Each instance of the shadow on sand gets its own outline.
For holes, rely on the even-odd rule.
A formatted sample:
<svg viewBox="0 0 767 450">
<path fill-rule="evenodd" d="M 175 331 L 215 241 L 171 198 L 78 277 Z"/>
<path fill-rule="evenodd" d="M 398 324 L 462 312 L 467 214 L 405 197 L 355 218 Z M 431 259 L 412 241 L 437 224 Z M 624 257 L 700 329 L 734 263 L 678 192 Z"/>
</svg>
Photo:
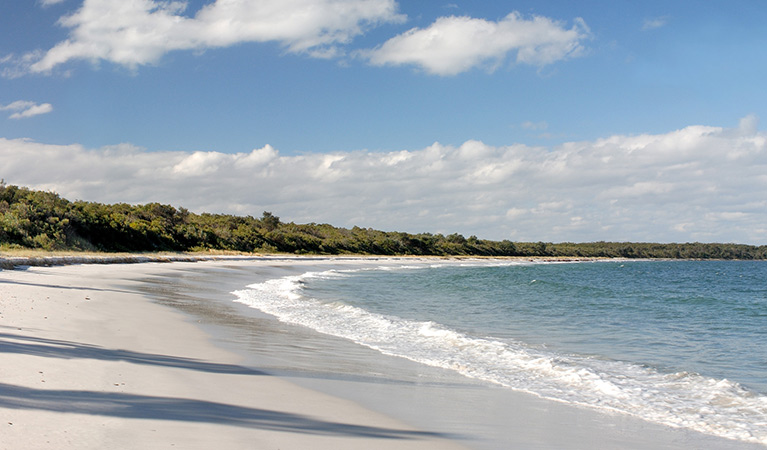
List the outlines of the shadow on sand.
<svg viewBox="0 0 767 450">
<path fill-rule="evenodd" d="M 269 430 L 320 435 L 358 437 L 385 439 L 456 438 L 447 434 L 358 425 L 332 422 L 297 414 L 193 399 L 138 395 L 134 394 L 77 390 L 61 390 L 39 389 L 0 383 L 0 407 L 14 409 L 30 409 L 63 413 L 74 413 L 136 419 L 148 419 L 220 424 Z M 213 363 L 193 359 L 104 348 L 87 344 L 17 335 L 9 333 L 0 333 L 0 352 L 66 359 L 95 359 L 107 361 L 122 361 L 135 364 L 144 364 L 214 373 L 265 376 L 263 372 L 236 365 Z"/>
<path fill-rule="evenodd" d="M 94 359 L 106 361 L 121 361 L 135 364 L 152 365 L 167 367 L 180 368 L 213 373 L 259 375 L 265 375 L 265 373 L 237 365 L 213 363 L 195 359 L 130 351 L 118 349 L 110 349 L 88 344 L 18 335 L 7 333 L 0 333 L 0 353 L 8 353 L 23 354 L 44 357 L 68 359 Z"/>
<path fill-rule="evenodd" d="M 448 437 L 441 434 L 435 433 L 356 425 L 325 421 L 297 414 L 190 399 L 135 395 L 131 394 L 87 391 L 63 390 L 42 390 L 0 383 L 0 407 L 15 409 L 32 409 L 64 413 L 74 413 L 125 418 L 166 420 L 220 424 L 256 428 L 266 430 L 322 435 L 394 439 L 414 439 L 432 437 Z"/>
</svg>

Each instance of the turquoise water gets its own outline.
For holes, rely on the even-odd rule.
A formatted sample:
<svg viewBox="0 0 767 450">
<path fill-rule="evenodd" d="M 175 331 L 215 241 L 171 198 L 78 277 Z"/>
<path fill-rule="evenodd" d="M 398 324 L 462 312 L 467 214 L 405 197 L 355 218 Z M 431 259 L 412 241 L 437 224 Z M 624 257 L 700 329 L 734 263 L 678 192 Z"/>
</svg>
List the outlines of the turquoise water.
<svg viewBox="0 0 767 450">
<path fill-rule="evenodd" d="M 241 301 L 291 323 L 307 326 L 323 333 L 343 337 L 385 353 L 458 372 L 466 376 L 551 399 L 635 415 L 651 421 L 746 441 L 767 444 L 767 262 L 733 261 L 614 261 L 570 263 L 443 263 L 312 273 L 260 283 L 237 293 Z"/>
</svg>

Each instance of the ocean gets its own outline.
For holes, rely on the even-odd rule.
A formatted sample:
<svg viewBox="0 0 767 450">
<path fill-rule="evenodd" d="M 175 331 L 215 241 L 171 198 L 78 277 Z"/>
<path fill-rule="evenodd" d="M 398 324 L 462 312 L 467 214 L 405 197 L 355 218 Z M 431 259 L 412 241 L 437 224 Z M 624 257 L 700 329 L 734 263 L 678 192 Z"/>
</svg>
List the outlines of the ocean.
<svg viewBox="0 0 767 450">
<path fill-rule="evenodd" d="M 583 407 L 637 417 L 652 422 L 746 442 L 767 444 L 767 261 L 658 261 L 638 260 L 571 262 L 516 261 L 404 261 L 400 264 L 312 272 L 268 280 L 234 292 L 239 302 L 292 324 L 354 342 L 383 354 L 450 371 L 476 381 Z"/>
</svg>

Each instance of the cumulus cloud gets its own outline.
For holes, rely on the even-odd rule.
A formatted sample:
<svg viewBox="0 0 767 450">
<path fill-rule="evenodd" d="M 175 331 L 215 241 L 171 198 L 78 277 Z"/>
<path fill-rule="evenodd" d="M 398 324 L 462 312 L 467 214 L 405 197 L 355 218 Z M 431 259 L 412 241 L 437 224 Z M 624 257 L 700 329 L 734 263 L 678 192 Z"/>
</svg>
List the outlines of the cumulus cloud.
<svg viewBox="0 0 767 450">
<path fill-rule="evenodd" d="M 16 101 L 7 105 L 0 105 L 0 111 L 15 111 L 8 117 L 12 119 L 19 119 L 31 117 L 43 114 L 49 113 L 54 109 L 50 103 L 37 104 L 33 102 L 20 100 L 21 101 Z"/>
<path fill-rule="evenodd" d="M 754 118 L 747 118 L 736 128 L 692 126 L 662 134 L 619 135 L 593 141 L 571 142 L 553 147 L 537 147 L 524 145 L 492 146 L 473 140 L 456 147 L 437 143 L 421 149 L 386 152 L 355 151 L 324 154 L 283 155 L 269 145 L 247 152 L 231 154 L 216 152 L 152 152 L 126 144 L 99 149 L 44 144 L 26 140 L 0 139 L 0 165 L 5 182 L 58 192 L 67 198 L 109 202 L 143 203 L 157 201 L 200 211 L 258 215 L 265 209 L 293 222 L 325 222 L 340 226 L 359 226 L 401 231 L 475 234 L 482 238 L 539 241 L 716 241 L 767 244 L 767 133 L 756 131 Z"/>
<path fill-rule="evenodd" d="M 397 13 L 397 3 L 393 0 L 217 0 L 208 4 L 191 16 L 185 14 L 188 4 L 184 1 L 137 0 L 85 0 L 82 6 L 74 13 L 61 19 L 59 24 L 71 30 L 68 38 L 45 52 L 28 54 L 13 61 L 32 73 L 49 72 L 55 67 L 72 60 L 108 61 L 131 68 L 158 62 L 163 55 L 174 50 L 204 50 L 209 48 L 224 47 L 246 42 L 278 42 L 289 52 L 301 52 L 321 57 L 338 53 L 337 46 L 348 42 L 367 28 L 380 23 L 401 21 L 404 17 Z"/>
<path fill-rule="evenodd" d="M 3 77 L 16 77 L 29 73 L 48 73 L 58 66 L 74 60 L 107 61 L 133 69 L 158 62 L 169 52 L 187 50 L 201 51 L 249 42 L 277 42 L 288 52 L 305 54 L 319 58 L 337 58 L 345 54 L 344 46 L 371 27 L 386 23 L 401 23 L 406 17 L 398 13 L 396 0 L 214 0 L 195 12 L 188 11 L 188 2 L 177 0 L 85 0 L 77 11 L 60 19 L 58 24 L 70 30 L 68 38 L 45 51 L 37 50 L 20 55 L 7 55 L 1 60 Z M 492 70 L 513 55 L 516 62 L 540 67 L 582 54 L 584 50 L 583 42 L 591 35 L 585 22 L 578 18 L 569 30 L 563 23 L 541 16 L 523 17 L 516 11 L 497 22 L 469 17 L 441 17 L 426 29 L 415 28 L 393 38 L 376 48 L 355 53 L 375 65 L 414 65 L 431 74 L 454 75 L 478 66 Z M 44 7 L 64 0 L 41 0 Z"/>
<path fill-rule="evenodd" d="M 516 53 L 516 62 L 538 66 L 544 66 L 561 60 L 580 55 L 584 50 L 583 42 L 591 33 L 583 20 L 577 18 L 574 25 L 568 29 L 562 24 L 546 17 L 536 16 L 525 18 L 516 12 L 512 12 L 498 22 L 462 16 L 441 17 L 427 28 L 414 28 L 389 40 L 380 46 L 362 54 L 374 65 L 413 65 L 431 74 L 446 76 L 458 74 L 479 66 L 492 70 L 504 61 L 510 53 Z"/>
</svg>

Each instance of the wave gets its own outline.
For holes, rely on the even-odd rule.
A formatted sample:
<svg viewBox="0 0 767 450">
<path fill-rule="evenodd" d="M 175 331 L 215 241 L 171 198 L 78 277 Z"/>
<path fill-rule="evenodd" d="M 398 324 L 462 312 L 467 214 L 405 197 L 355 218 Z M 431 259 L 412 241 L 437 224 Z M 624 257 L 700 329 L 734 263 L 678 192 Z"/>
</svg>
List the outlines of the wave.
<svg viewBox="0 0 767 450">
<path fill-rule="evenodd" d="M 272 315 L 284 322 L 308 327 L 321 333 L 348 339 L 387 355 L 400 357 L 431 366 L 449 369 L 470 377 L 553 400 L 628 414 L 673 427 L 683 427 L 722 437 L 767 445 L 767 397 L 747 390 L 737 383 L 722 379 L 715 379 L 688 372 L 663 373 L 652 367 L 579 355 L 558 354 L 530 346 L 518 341 L 497 339 L 490 336 L 472 336 L 431 321 L 408 320 L 396 316 L 373 313 L 361 308 L 340 302 L 323 302 L 305 295 L 303 287 L 308 280 L 350 276 L 355 271 L 370 269 L 343 271 L 309 272 L 299 276 L 285 277 L 251 285 L 246 289 L 233 292 L 239 302 Z"/>
</svg>

